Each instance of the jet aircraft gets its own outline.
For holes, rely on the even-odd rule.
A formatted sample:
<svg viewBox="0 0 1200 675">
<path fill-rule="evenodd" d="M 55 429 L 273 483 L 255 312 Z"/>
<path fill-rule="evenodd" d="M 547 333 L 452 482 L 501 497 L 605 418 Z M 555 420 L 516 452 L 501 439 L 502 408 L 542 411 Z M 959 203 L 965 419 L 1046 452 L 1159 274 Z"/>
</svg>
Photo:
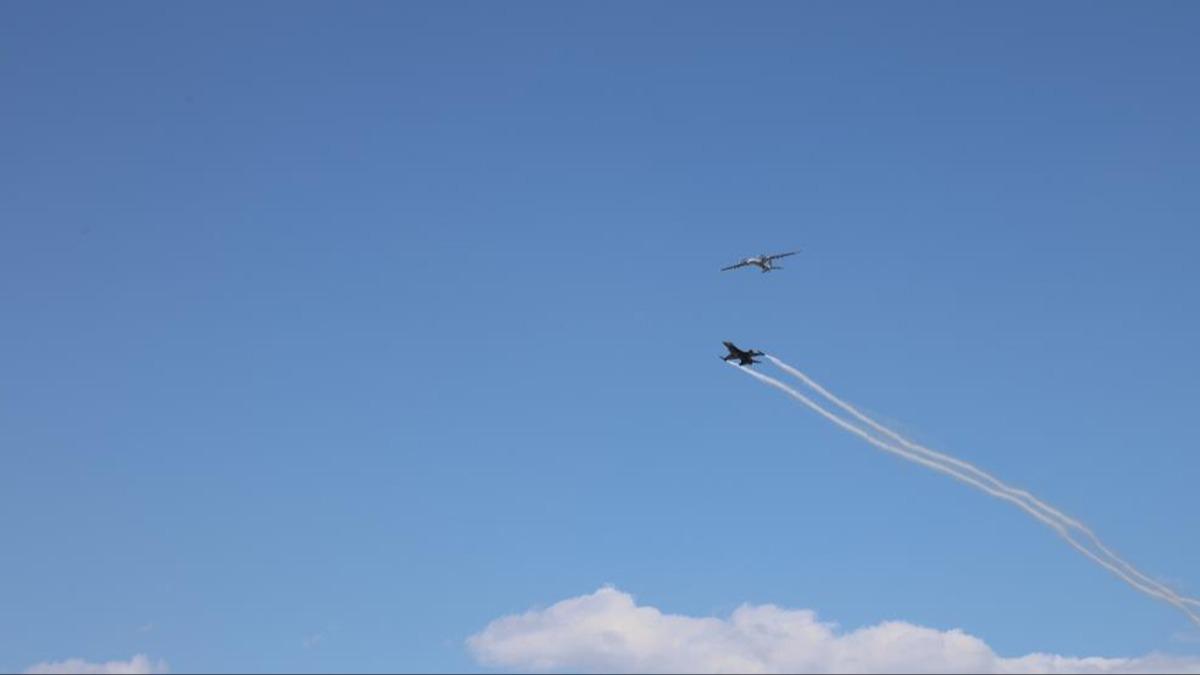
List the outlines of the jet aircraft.
<svg viewBox="0 0 1200 675">
<path fill-rule="evenodd" d="M 748 266 L 757 266 L 764 273 L 777 269 L 783 268 L 772 263 L 773 261 L 783 257 L 792 256 L 800 251 L 792 251 L 779 254 L 770 255 L 764 254 L 754 257 L 745 258 L 733 265 L 721 269 L 720 271 L 726 271 Z"/>
<path fill-rule="evenodd" d="M 724 341 L 723 343 L 729 352 L 729 354 L 721 358 L 726 361 L 737 359 L 740 366 L 748 366 L 753 364 L 761 363 L 753 358 L 757 356 L 764 356 L 763 352 L 755 350 L 742 350 L 735 346 L 732 342 Z"/>
</svg>

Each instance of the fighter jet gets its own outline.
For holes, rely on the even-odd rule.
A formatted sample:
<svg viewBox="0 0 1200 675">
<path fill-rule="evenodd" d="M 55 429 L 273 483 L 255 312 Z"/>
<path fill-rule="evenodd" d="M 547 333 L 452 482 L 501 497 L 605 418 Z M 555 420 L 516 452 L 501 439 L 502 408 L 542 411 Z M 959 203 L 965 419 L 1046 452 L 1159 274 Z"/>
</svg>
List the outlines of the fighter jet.
<svg viewBox="0 0 1200 675">
<path fill-rule="evenodd" d="M 759 256 L 755 257 L 744 258 L 736 264 L 723 268 L 719 271 L 726 271 L 748 266 L 757 266 L 764 273 L 777 269 L 783 268 L 773 264 L 773 261 L 780 258 L 790 256 L 801 251 L 795 251 L 771 255 L 763 254 Z"/>
<path fill-rule="evenodd" d="M 740 366 L 748 366 L 753 364 L 761 363 L 752 357 L 763 356 L 763 352 L 755 350 L 742 350 L 735 346 L 732 342 L 724 341 L 723 343 L 729 352 L 729 354 L 721 358 L 726 361 L 737 359 Z"/>
</svg>

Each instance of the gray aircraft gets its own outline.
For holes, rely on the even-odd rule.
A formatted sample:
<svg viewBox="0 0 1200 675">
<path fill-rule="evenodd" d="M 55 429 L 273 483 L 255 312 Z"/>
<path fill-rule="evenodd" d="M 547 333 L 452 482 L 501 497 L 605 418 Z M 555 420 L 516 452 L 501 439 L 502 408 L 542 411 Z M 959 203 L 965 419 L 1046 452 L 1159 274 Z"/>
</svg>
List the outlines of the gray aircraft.
<svg viewBox="0 0 1200 675">
<path fill-rule="evenodd" d="M 745 258 L 733 265 L 721 269 L 720 271 L 726 271 L 749 266 L 755 266 L 760 268 L 763 273 L 783 268 L 774 264 L 773 261 L 781 258 L 793 255 L 801 251 L 795 251 L 771 255 L 764 254 L 754 257 Z"/>
</svg>

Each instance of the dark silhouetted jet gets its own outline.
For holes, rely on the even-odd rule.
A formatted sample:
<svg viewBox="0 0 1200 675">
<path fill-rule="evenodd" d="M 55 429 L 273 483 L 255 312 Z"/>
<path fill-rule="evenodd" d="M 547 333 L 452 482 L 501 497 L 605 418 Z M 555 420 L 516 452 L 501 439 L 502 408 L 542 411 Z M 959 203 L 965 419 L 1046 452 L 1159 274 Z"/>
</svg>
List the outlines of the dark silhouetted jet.
<svg viewBox="0 0 1200 675">
<path fill-rule="evenodd" d="M 729 354 L 721 358 L 725 361 L 736 359 L 739 361 L 739 366 L 748 366 L 753 364 L 761 363 L 753 358 L 757 356 L 764 356 L 763 352 L 755 350 L 742 350 L 737 347 L 730 341 L 722 342 L 729 352 Z"/>
</svg>

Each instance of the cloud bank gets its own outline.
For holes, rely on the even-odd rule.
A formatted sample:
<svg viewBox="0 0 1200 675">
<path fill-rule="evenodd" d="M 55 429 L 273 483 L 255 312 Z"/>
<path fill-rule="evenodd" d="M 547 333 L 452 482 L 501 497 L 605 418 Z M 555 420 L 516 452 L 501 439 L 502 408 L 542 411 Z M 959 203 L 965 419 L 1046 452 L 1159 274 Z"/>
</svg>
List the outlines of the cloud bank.
<svg viewBox="0 0 1200 675">
<path fill-rule="evenodd" d="M 888 673 L 893 672 L 956 673 L 1200 673 L 1200 657 L 1147 656 L 1135 658 L 1070 657 L 1040 653 L 1014 658 L 999 657 L 984 641 L 958 630 L 941 631 L 894 620 L 850 631 L 840 631 L 836 624 L 819 621 L 812 610 L 789 610 L 770 605 L 742 605 L 727 619 L 666 614 L 653 607 L 637 605 L 630 594 L 606 586 L 591 594 L 563 600 L 550 607 L 496 619 L 466 641 L 469 649 L 482 665 L 525 671 L 617 672 Z"/>
<path fill-rule="evenodd" d="M 137 654 L 127 661 L 111 661 L 100 663 L 94 663 L 78 658 L 74 658 L 62 661 L 37 663 L 24 672 L 30 675 L 70 674 L 85 675 L 146 675 L 158 673 L 168 673 L 167 663 L 163 661 L 152 662 L 145 654 Z"/>
</svg>

